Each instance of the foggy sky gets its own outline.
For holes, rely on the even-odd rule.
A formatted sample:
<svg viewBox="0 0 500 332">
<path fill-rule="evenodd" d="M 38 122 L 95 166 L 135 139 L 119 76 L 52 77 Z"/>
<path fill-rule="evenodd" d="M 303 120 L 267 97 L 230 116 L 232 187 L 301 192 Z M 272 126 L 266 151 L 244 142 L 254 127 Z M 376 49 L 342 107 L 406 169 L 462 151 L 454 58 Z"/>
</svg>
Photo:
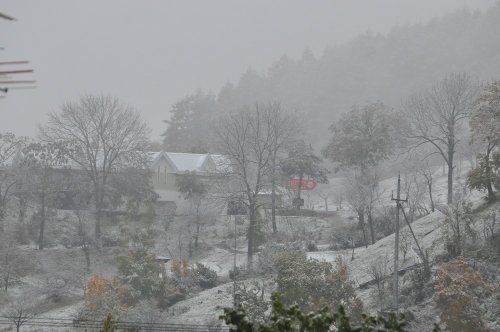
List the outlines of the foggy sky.
<svg viewBox="0 0 500 332">
<path fill-rule="evenodd" d="M 199 88 L 216 92 L 228 81 L 236 82 L 241 74 L 250 66 L 260 72 L 265 72 L 269 65 L 283 54 L 296 58 L 308 47 L 319 57 L 326 47 L 346 41 L 367 30 L 384 33 L 394 26 L 422 22 L 467 6 L 471 9 L 484 9 L 494 4 L 495 0 L 327 0 L 323 1 L 271 0 L 147 0 L 99 0 L 74 1 L 62 0 L 5 0 L 0 2 L 0 11 L 17 18 L 18 22 L 0 21 L 0 46 L 7 48 L 0 52 L 0 61 L 29 59 L 36 72 L 28 77 L 38 80 L 37 89 L 10 91 L 5 99 L 0 99 L 0 131 L 11 131 L 21 135 L 35 135 L 37 123 L 45 123 L 48 111 L 57 111 L 64 102 L 77 99 L 81 94 L 94 93 L 111 94 L 140 110 L 152 129 L 152 139 L 160 141 L 160 133 L 166 129 L 162 120 L 167 119 L 171 104 Z"/>
</svg>

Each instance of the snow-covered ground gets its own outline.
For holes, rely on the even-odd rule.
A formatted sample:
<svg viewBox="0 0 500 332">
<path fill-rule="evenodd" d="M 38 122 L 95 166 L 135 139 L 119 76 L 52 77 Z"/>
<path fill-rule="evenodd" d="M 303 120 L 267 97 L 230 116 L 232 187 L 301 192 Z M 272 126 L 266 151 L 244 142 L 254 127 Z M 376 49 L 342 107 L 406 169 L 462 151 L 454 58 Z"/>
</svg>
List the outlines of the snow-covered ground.
<svg viewBox="0 0 500 332">
<path fill-rule="evenodd" d="M 169 309 L 171 316 L 168 322 L 175 323 L 205 324 L 217 322 L 224 308 L 232 305 L 232 296 L 233 283 L 229 282 L 208 290 L 203 291 L 183 301 L 179 302 Z M 393 267 L 394 235 L 390 235 L 365 248 L 355 248 L 353 261 L 351 250 L 309 252 L 308 257 L 333 263 L 339 256 L 347 263 L 353 280 L 358 285 L 363 285 L 373 279 L 368 271 L 372 264 L 387 264 L 387 271 L 391 274 Z M 195 254 L 190 265 L 199 262 L 216 271 L 224 280 L 234 265 L 234 245 L 233 220 L 223 218 L 215 224 L 206 226 L 200 239 L 205 249 Z M 312 237 L 321 249 L 327 249 L 329 236 L 337 228 L 357 222 L 351 218 L 353 214 L 343 202 L 343 209 L 328 218 L 298 217 L 278 217 L 278 227 L 281 235 L 291 239 L 299 235 Z M 31 252 L 39 270 L 77 273 L 84 265 L 83 254 L 79 248 L 69 249 L 59 247 L 41 251 L 26 247 L 22 249 Z M 429 249 L 431 255 L 437 255 L 442 249 L 440 238 L 444 215 L 437 211 L 414 222 L 412 228 L 423 250 Z M 83 304 L 81 298 L 75 293 L 71 299 L 61 303 L 60 307 L 49 308 L 40 316 L 73 319 Z M 92 258 L 93 271 L 109 276 L 114 275 L 113 261 L 114 253 L 110 252 L 93 253 Z M 444 204 L 446 200 L 447 184 L 447 177 L 440 168 L 434 172 L 433 194 L 437 204 Z M 246 266 L 247 259 L 245 233 L 246 223 L 238 225 L 236 260 L 236 266 Z M 381 205 L 391 204 L 391 192 L 396 188 L 397 178 L 389 178 L 380 182 L 381 196 Z M 178 238 L 176 231 L 176 225 L 172 225 L 163 238 L 165 251 L 175 257 Z M 411 237 L 412 246 L 405 260 L 400 253 L 400 268 L 403 269 L 419 262 L 418 250 Z M 324 210 L 324 200 L 313 191 L 307 197 L 316 210 Z M 42 275 L 32 275 L 23 279 L 24 284 L 36 286 L 46 277 Z M 342 179 L 332 179 L 329 185 L 333 196 L 335 190 L 342 190 Z M 456 176 L 455 188 L 459 189 L 463 183 L 467 169 L 463 167 L 462 174 Z M 476 205 L 481 203 L 482 194 L 475 192 L 469 197 Z M 368 290 L 359 290 L 359 296 L 365 303 L 370 301 Z M 337 210 L 333 197 L 328 202 L 330 210 Z"/>
<path fill-rule="evenodd" d="M 387 261 L 389 272 L 393 270 L 394 251 L 395 235 L 392 234 L 367 247 L 357 248 L 354 251 L 354 259 L 351 260 L 352 254 L 352 250 L 309 252 L 308 257 L 324 261 L 333 262 L 340 257 L 347 263 L 350 271 L 351 277 L 356 284 L 361 285 L 373 279 L 368 272 L 371 264 Z M 436 211 L 414 222 L 411 226 L 420 245 L 423 250 L 431 248 L 433 254 L 438 253 L 440 244 L 439 242 L 441 233 L 440 229 L 443 224 L 444 215 L 440 212 Z M 412 245 L 406 258 L 403 262 L 403 255 L 399 254 L 399 265 L 401 269 L 405 268 L 419 262 L 418 251 L 417 247 L 411 238 Z M 407 228 L 403 226 L 402 231 Z"/>
<path fill-rule="evenodd" d="M 353 250 L 325 251 L 307 252 L 308 257 L 324 261 L 333 262 L 340 257 L 348 264 L 351 277 L 358 286 L 373 280 L 369 272 L 370 265 L 386 263 L 388 275 L 393 272 L 394 247 L 395 236 L 392 234 L 365 248 L 355 248 L 354 253 L 354 259 L 351 260 Z M 232 297 L 231 292 L 233 283 L 228 283 L 210 290 L 203 291 L 192 298 L 178 303 L 173 307 L 180 311 L 187 310 L 176 317 L 175 321 L 189 321 L 202 323 L 209 319 L 220 315 L 224 306 L 231 305 Z M 429 249 L 430 259 L 442 252 L 441 229 L 445 217 L 441 212 L 436 211 L 412 223 L 412 229 L 423 251 Z M 209 266 L 221 275 L 225 275 L 233 266 L 233 252 L 222 249 L 215 249 L 206 257 L 200 261 Z M 447 183 L 447 177 L 439 167 L 434 174 L 433 193 L 437 203 L 442 204 L 446 203 Z M 410 248 L 405 260 L 401 252 L 399 256 L 399 268 L 404 269 L 420 262 L 417 248 L 412 237 L 410 237 Z M 396 188 L 397 178 L 391 178 L 381 181 L 380 185 L 383 195 L 382 204 L 391 204 L 391 190 Z M 351 213 L 345 210 L 339 212 L 338 217 L 335 223 L 337 226 L 354 221 L 346 219 Z M 246 253 L 242 253 L 246 248 L 238 246 L 237 265 L 240 266 L 246 264 Z M 483 202 L 481 193 L 473 192 L 469 197 L 476 206 Z M 364 302 L 370 302 L 371 295 L 369 290 L 359 290 L 358 294 Z M 310 230 L 326 227 L 320 223 L 306 226 Z M 459 177 L 454 187 L 459 190 L 463 182 Z M 333 187 L 340 187 L 341 180 L 330 182 Z M 401 215 L 401 232 L 407 229 Z M 462 180 L 467 170 L 464 166 L 462 170 Z M 281 220 L 281 230 L 286 224 Z M 333 200 L 329 205 L 335 207 Z"/>
<path fill-rule="evenodd" d="M 174 315 L 169 319 L 169 323 L 182 324 L 182 323 L 197 324 L 209 324 L 212 322 L 217 322 L 220 315 L 223 314 L 223 309 L 227 307 L 232 307 L 233 297 L 232 293 L 233 287 L 233 283 L 227 283 L 217 287 L 203 291 L 191 298 L 180 302 L 169 308 L 169 312 Z"/>
</svg>

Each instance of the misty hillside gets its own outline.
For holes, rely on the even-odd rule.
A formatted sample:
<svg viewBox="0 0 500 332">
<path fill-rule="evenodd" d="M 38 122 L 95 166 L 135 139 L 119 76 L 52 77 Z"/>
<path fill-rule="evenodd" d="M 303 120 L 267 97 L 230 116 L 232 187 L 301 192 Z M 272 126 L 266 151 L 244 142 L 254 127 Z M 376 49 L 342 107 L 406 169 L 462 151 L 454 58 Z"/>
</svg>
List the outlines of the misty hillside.
<svg viewBox="0 0 500 332">
<path fill-rule="evenodd" d="M 259 73 L 251 69 L 245 72 L 236 84 L 229 83 L 220 90 L 215 108 L 221 110 L 229 110 L 252 104 L 259 101 L 278 100 L 289 109 L 302 113 L 310 135 L 310 141 L 317 146 L 325 145 L 328 137 L 327 129 L 339 114 L 347 111 L 351 106 L 378 100 L 396 109 L 399 107 L 401 100 L 416 92 L 429 87 L 437 80 L 451 72 L 469 72 L 471 76 L 483 80 L 490 80 L 500 75 L 500 63 L 497 58 L 500 53 L 500 3 L 485 12 L 471 12 L 466 9 L 441 18 L 436 18 L 425 24 L 395 27 L 386 35 L 367 33 L 347 43 L 326 49 L 323 55 L 316 59 L 311 51 L 305 50 L 301 59 L 291 59 L 285 55 L 271 65 L 266 73 Z M 199 109 L 200 113 L 213 111 L 214 107 L 210 105 Z M 207 103 L 199 94 L 195 100 Z M 198 130 L 192 130 L 195 137 Z M 204 98 L 213 99 L 210 95 Z"/>
<path fill-rule="evenodd" d="M 241 4 L 228 0 L 184 5 L 186 1 L 150 2 L 128 0 L 110 5 L 95 4 L 66 5 L 65 1 L 35 8 L 10 0 L 12 7 L 0 8 L 0 23 L 17 25 L 0 44 L 0 50 L 15 48 L 34 58 L 0 56 L 0 101 L 3 117 L 0 130 L 0 332 L 106 331 L 381 332 L 483 332 L 500 330 L 500 0 L 429 1 L 331 1 L 312 4 L 303 0 Z M 35 132 L 24 134 L 39 114 L 43 116 Z M 22 48 L 36 41 L 44 52 Z M 239 76 L 247 63 L 267 70 L 248 69 Z M 52 30 L 38 29 L 53 21 Z M 364 32 L 365 26 L 385 33 Z M 477 10 L 460 9 L 465 2 Z M 402 21 L 422 23 L 397 26 Z M 313 51 L 333 43 L 321 53 Z"/>
</svg>

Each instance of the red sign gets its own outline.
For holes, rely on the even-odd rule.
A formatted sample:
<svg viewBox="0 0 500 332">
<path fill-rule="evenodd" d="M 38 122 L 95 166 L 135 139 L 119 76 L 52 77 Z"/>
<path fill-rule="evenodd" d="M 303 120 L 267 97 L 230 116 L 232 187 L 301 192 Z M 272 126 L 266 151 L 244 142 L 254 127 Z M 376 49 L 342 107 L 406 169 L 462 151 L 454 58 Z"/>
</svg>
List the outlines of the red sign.
<svg viewBox="0 0 500 332">
<path fill-rule="evenodd" d="M 297 189 L 299 186 L 299 182 L 301 190 L 308 190 L 308 191 L 312 190 L 317 186 L 317 182 L 315 180 L 309 179 L 300 181 L 299 179 L 292 179 L 288 180 L 288 187 L 292 189 Z"/>
</svg>

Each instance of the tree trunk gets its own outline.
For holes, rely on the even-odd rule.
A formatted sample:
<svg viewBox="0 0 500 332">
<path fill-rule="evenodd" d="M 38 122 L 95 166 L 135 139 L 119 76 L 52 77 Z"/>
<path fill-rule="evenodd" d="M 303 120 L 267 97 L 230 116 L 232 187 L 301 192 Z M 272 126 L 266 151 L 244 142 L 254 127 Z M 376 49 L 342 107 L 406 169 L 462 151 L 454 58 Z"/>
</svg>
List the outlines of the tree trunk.
<svg viewBox="0 0 500 332">
<path fill-rule="evenodd" d="M 27 200 L 24 196 L 22 194 L 19 200 L 19 221 L 22 225 L 23 224 L 25 219 L 27 208 Z"/>
<path fill-rule="evenodd" d="M 4 276 L 3 280 L 4 282 L 4 291 L 7 292 L 8 290 L 9 283 L 10 279 L 10 274 L 8 271 Z"/>
<path fill-rule="evenodd" d="M 303 178 L 303 174 L 300 174 L 299 179 L 299 181 L 297 189 L 297 202 L 296 206 L 297 210 L 300 210 L 301 206 L 301 190 Z"/>
<path fill-rule="evenodd" d="M 96 218 L 95 225 L 95 234 L 96 244 L 99 248 L 100 246 L 101 228 L 101 222 L 102 212 L 100 208 L 101 207 L 96 207 L 96 211 L 95 218 Z"/>
<path fill-rule="evenodd" d="M 447 200 L 447 204 L 451 204 L 453 201 L 453 174 L 454 166 L 453 168 L 454 158 L 454 153 L 453 148 L 449 148 L 448 155 L 448 187 Z"/>
<path fill-rule="evenodd" d="M 367 217 L 370 230 L 371 242 L 371 244 L 374 244 L 375 242 L 375 237 L 372 216 L 372 212 L 370 208 L 368 211 Z"/>
<path fill-rule="evenodd" d="M 254 239 L 256 223 L 256 218 L 255 203 L 251 203 L 249 207 L 249 222 L 248 233 L 247 262 L 247 268 L 250 272 L 252 270 L 253 260 L 254 243 Z"/>
<path fill-rule="evenodd" d="M 492 184 L 492 175 L 490 161 L 490 157 L 491 151 L 490 144 L 488 144 L 487 151 L 487 152 L 485 156 L 485 160 L 486 180 L 486 184 L 488 196 L 488 200 L 493 200 L 495 196 L 493 191 Z"/>
<path fill-rule="evenodd" d="M 324 198 L 325 205 L 325 209 L 327 213 L 329 211 L 328 204 L 328 197 L 326 198 Z"/>
<path fill-rule="evenodd" d="M 353 237 L 351 238 L 352 250 L 351 261 L 353 261 L 355 257 L 354 256 L 355 246 L 354 239 Z"/>
<path fill-rule="evenodd" d="M 104 199 L 104 189 L 105 183 L 102 183 L 103 188 L 99 188 L 99 187 L 96 183 L 95 187 L 96 199 L 96 213 L 95 218 L 96 216 L 95 227 L 95 232 L 96 246 L 100 248 L 101 228 L 101 223 L 103 215 L 102 211 L 103 207 Z"/>
<path fill-rule="evenodd" d="M 200 218 L 198 214 L 196 217 L 196 227 L 195 238 L 194 247 L 197 248 L 198 248 L 199 237 L 200 227 Z"/>
<path fill-rule="evenodd" d="M 365 247 L 368 247 L 366 236 L 365 228 L 364 217 L 364 211 L 358 211 L 358 218 L 359 224 L 362 230 L 363 235 L 363 239 Z"/>
<path fill-rule="evenodd" d="M 82 249 L 83 249 L 86 263 L 86 268 L 89 272 L 91 263 L 90 258 L 90 249 L 88 244 L 85 244 Z"/>
<path fill-rule="evenodd" d="M 275 162 L 276 156 L 273 156 L 272 174 L 271 181 L 271 191 L 272 189 L 271 196 L 271 210 L 272 224 L 273 234 L 276 234 L 278 231 L 276 221 L 276 177 L 275 179 L 276 173 L 276 167 Z"/>
<path fill-rule="evenodd" d="M 456 245 L 457 255 L 459 256 L 461 255 L 462 247 L 461 241 L 460 224 L 460 218 L 459 213 L 457 210 L 455 213 L 455 218 L 457 231 L 456 234 L 457 234 L 456 239 L 457 237 Z"/>
<path fill-rule="evenodd" d="M 188 251 L 188 257 L 191 259 L 193 256 L 193 243 L 191 235 L 189 238 Z"/>
<path fill-rule="evenodd" d="M 0 233 L 3 233 L 4 231 L 4 225 L 6 213 L 6 206 L 5 201 L 4 203 L 2 199 L 0 202 Z"/>
<path fill-rule="evenodd" d="M 430 201 L 431 207 L 431 212 L 435 212 L 435 207 L 433 199 L 432 190 L 432 175 L 430 175 L 430 178 L 428 180 L 428 188 Z"/>
<path fill-rule="evenodd" d="M 45 201 L 45 192 L 42 192 L 41 197 L 41 202 L 40 221 L 39 239 L 38 242 L 39 246 L 38 250 L 43 250 L 44 244 L 44 230 L 46 218 L 45 213 L 46 206 Z"/>
</svg>

